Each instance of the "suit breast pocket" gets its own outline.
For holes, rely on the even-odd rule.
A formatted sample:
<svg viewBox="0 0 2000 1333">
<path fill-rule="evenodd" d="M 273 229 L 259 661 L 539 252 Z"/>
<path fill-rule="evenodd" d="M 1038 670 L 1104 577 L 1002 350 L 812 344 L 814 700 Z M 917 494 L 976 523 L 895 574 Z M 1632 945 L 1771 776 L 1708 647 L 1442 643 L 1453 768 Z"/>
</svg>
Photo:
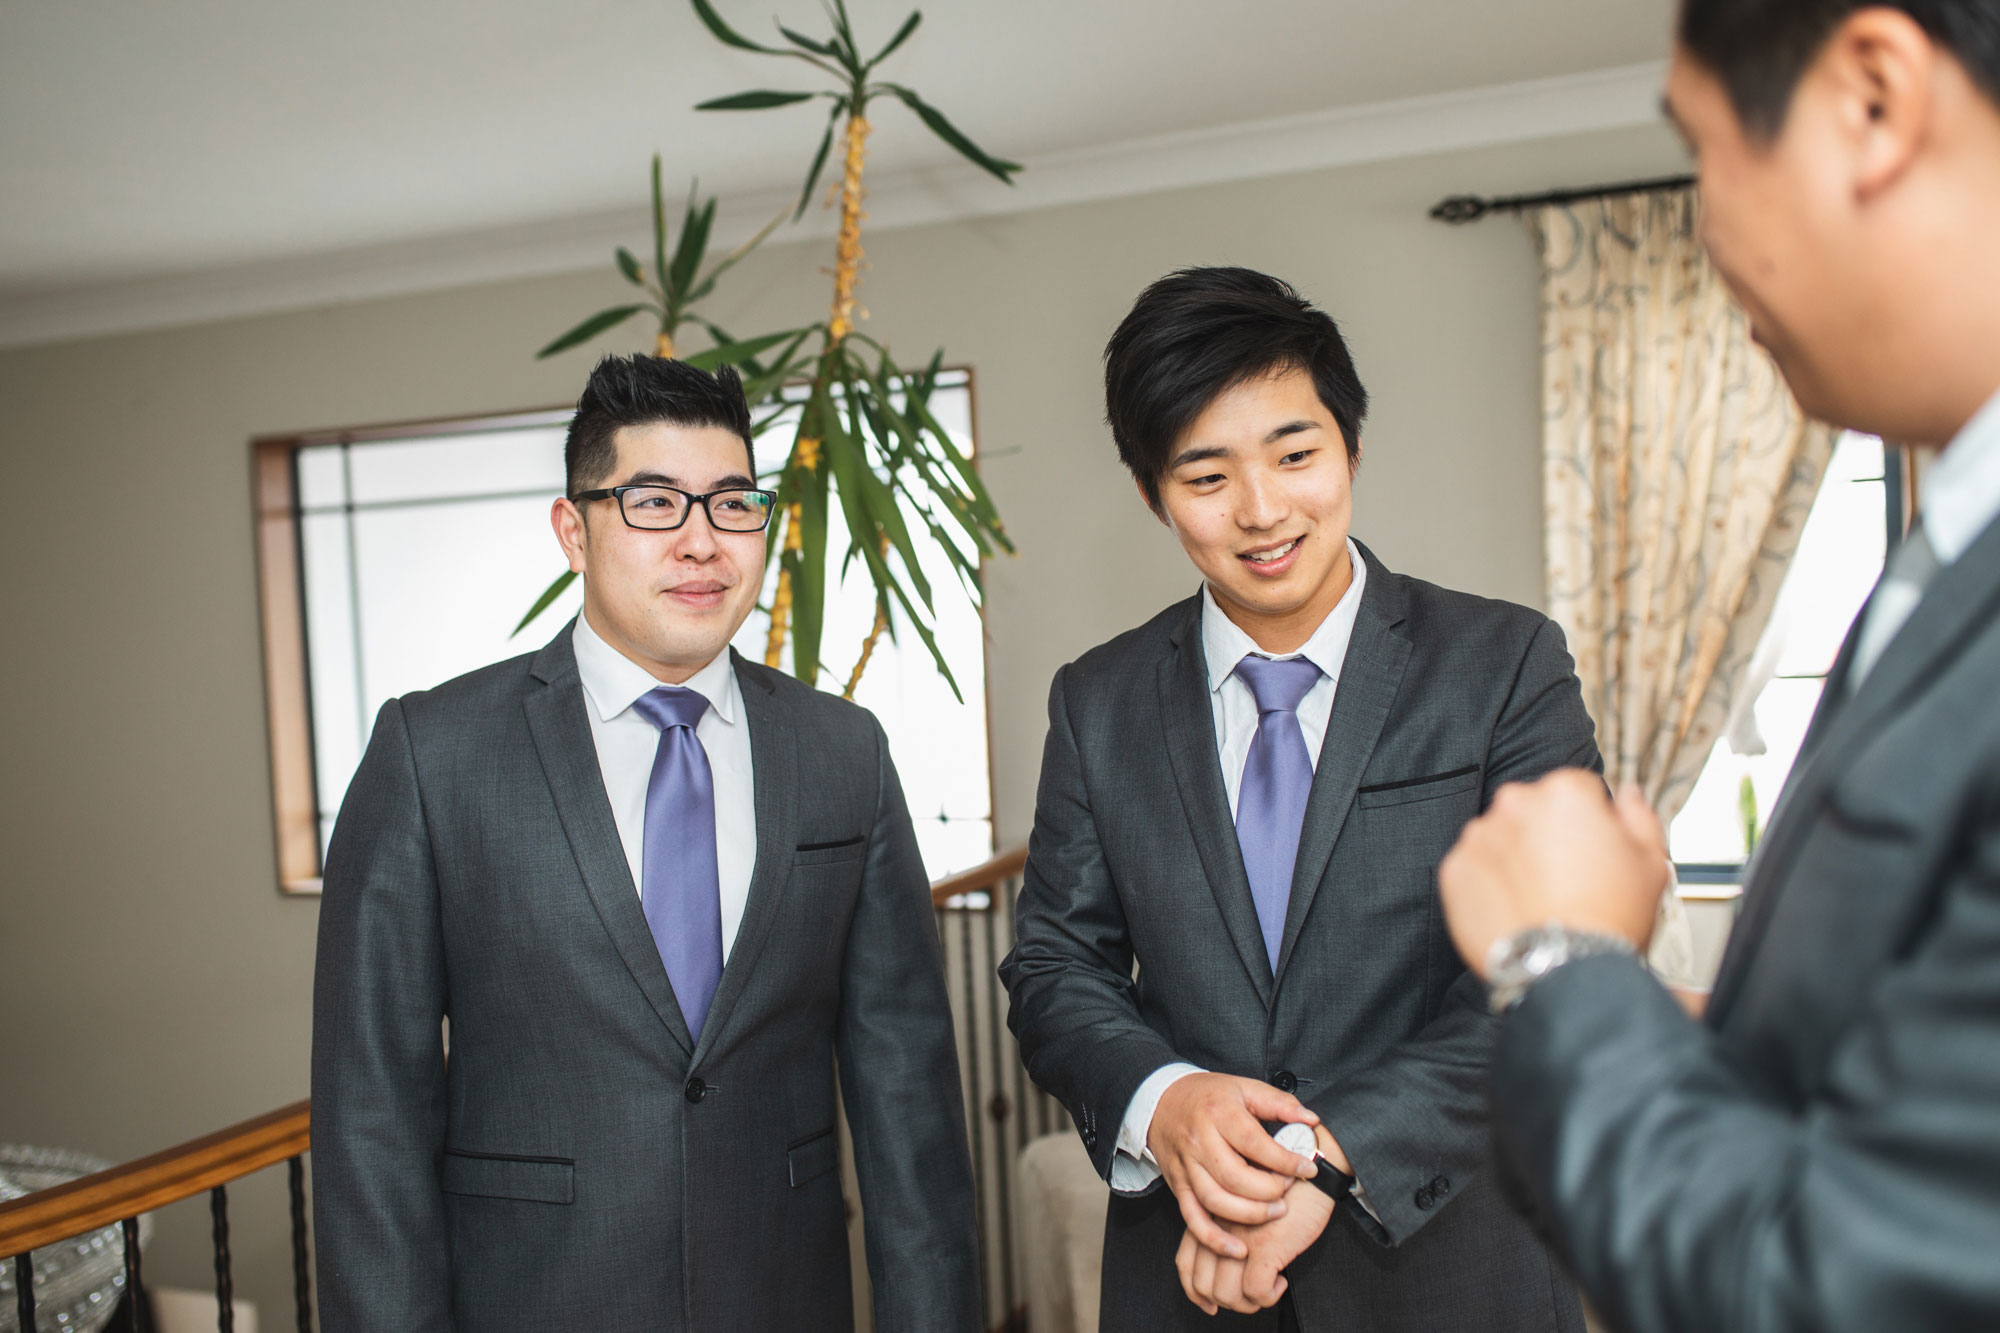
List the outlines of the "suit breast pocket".
<svg viewBox="0 0 2000 1333">
<path fill-rule="evenodd" d="M 445 1149 L 440 1184 L 446 1194 L 564 1205 L 574 1203 L 574 1161 L 566 1158 L 516 1156 Z"/>
<path fill-rule="evenodd" d="M 800 868 L 835 865 L 860 861 L 867 852 L 867 839 L 864 835 L 843 839 L 798 844 L 794 854 L 794 866 Z"/>
<path fill-rule="evenodd" d="M 1479 790 L 1481 783 L 1481 769 L 1477 764 L 1441 773 L 1401 780 L 1361 786 L 1357 791 L 1357 804 L 1364 808 L 1375 808 L 1436 800 Z"/>
</svg>

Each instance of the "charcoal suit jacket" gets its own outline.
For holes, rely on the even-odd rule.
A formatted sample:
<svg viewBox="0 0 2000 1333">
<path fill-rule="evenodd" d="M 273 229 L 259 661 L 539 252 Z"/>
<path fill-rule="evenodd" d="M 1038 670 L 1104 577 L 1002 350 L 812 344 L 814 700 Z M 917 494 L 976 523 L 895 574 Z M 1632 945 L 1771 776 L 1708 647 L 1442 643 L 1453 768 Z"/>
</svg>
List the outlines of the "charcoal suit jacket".
<svg viewBox="0 0 2000 1333">
<path fill-rule="evenodd" d="M 1709 1330 L 1774 1333 L 2000 1329 L 2000 524 L 1934 578 L 1915 611 L 1850 695 L 1851 632 L 1755 862 L 1703 1026 L 1686 1020 L 1657 986 L 1626 961 L 1589 959 L 1563 967 L 1535 986 L 1504 1026 L 1495 1066 L 1495 1129 L 1507 1161 L 1593 1299 L 1615 1327 L 1640 1333 Z"/>
<path fill-rule="evenodd" d="M 1275 976 L 1259 926 L 1223 784 L 1196 596 L 1076 660 L 1057 674 L 1015 947 L 1001 969 L 1012 998 L 1009 1018 L 1032 1076 L 1070 1111 L 1099 1171 L 1109 1178 L 1120 1121 L 1142 1080 L 1171 1061 L 1275 1082 L 1315 1109 L 1349 1156 L 1376 1216 L 1343 1201 L 1323 1236 L 1288 1269 L 1291 1300 L 1308 1330 L 1580 1330 L 1577 1297 L 1528 1228 L 1511 1214 L 1487 1178 L 1486 1076 L 1494 1026 L 1479 982 L 1460 965 L 1438 911 L 1436 865 L 1498 785 L 1568 765 L 1599 766 L 1593 730 L 1559 629 L 1539 613 L 1392 574 L 1363 546 L 1368 574 L 1312 783 Z M 1184 1227 L 1170 1191 L 1159 1185 L 1143 1196 L 1110 1199 L 1103 1259 L 1101 1328 L 1138 1331 L 1274 1326 L 1277 1314 L 1210 1320 L 1182 1294 L 1173 1265 Z"/>
<path fill-rule="evenodd" d="M 545 649 L 385 704 L 341 812 L 327 858 L 315 990 L 312 1145 L 321 1311 L 328 1332 L 396 1330 L 843 1330 L 852 1324 L 848 1244 L 835 1129 L 835 1057 L 854 1145 L 877 1327 L 923 1333 L 981 1327 L 971 1181 L 954 1041 L 925 874 L 883 734 L 869 713 L 758 665 L 735 659 L 752 744 L 757 851 L 745 912 L 698 1042 L 691 1039 L 632 882 L 603 783 L 567 627 Z"/>
</svg>

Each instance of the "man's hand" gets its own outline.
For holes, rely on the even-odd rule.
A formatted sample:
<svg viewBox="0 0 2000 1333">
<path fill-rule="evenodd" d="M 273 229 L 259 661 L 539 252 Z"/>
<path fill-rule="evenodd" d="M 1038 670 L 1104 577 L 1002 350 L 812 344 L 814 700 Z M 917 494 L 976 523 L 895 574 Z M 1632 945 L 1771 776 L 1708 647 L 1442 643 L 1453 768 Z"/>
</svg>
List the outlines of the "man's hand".
<svg viewBox="0 0 2000 1333">
<path fill-rule="evenodd" d="M 1280 1146 L 1260 1121 L 1318 1123 L 1318 1117 L 1292 1096 L 1254 1079 L 1202 1072 L 1177 1079 L 1161 1097 L 1148 1130 L 1147 1146 L 1177 1200 L 1189 1232 L 1201 1245 L 1227 1258 L 1245 1258 L 1249 1251 L 1241 1240 L 1217 1224 L 1224 1220 L 1254 1227 L 1286 1214 L 1286 1189 L 1313 1172 L 1312 1164 Z"/>
<path fill-rule="evenodd" d="M 1186 1295 L 1211 1317 L 1221 1309 L 1250 1314 L 1275 1305 L 1289 1285 L 1282 1271 L 1321 1235 L 1334 1212 L 1334 1201 L 1310 1182 L 1294 1184 L 1286 1196 L 1287 1210 L 1283 1217 L 1253 1228 L 1229 1223 L 1227 1229 L 1245 1243 L 1247 1258 L 1225 1258 L 1197 1242 L 1192 1230 L 1185 1233 L 1175 1262 Z"/>
<path fill-rule="evenodd" d="M 1635 787 L 1627 787 L 1614 802 L 1607 801 L 1601 779 L 1583 770 L 1562 770 L 1531 783 L 1502 786 L 1486 814 L 1468 824 L 1438 870 L 1443 907 L 1455 945 L 1469 968 L 1484 979 L 1493 942 L 1527 928 L 1552 924 L 1627 938 L 1643 955 L 1656 921 L 1659 899 L 1669 880 L 1663 828 Z"/>
</svg>

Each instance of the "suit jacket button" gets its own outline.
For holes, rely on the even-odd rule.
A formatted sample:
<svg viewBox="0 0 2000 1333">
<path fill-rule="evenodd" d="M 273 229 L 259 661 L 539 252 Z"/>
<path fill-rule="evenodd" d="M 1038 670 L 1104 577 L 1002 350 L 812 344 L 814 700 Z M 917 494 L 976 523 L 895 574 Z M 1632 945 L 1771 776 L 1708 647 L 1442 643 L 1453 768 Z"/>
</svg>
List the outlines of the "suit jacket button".
<svg viewBox="0 0 2000 1333">
<path fill-rule="evenodd" d="M 1434 1206 L 1435 1196 L 1429 1186 L 1425 1186 L 1416 1191 L 1413 1202 L 1420 1211 L 1428 1211 Z"/>
<path fill-rule="evenodd" d="M 1436 1178 L 1431 1182 L 1429 1187 L 1435 1196 L 1440 1197 L 1448 1195 L 1451 1189 L 1451 1183 L 1448 1178 L 1441 1176 Z"/>
<path fill-rule="evenodd" d="M 684 1093 L 687 1101 L 692 1104 L 700 1103 L 712 1090 L 701 1078 L 690 1078 L 685 1086 Z"/>
<path fill-rule="evenodd" d="M 1270 1075 L 1269 1082 L 1279 1090 L 1288 1094 L 1295 1093 L 1297 1086 L 1297 1079 L 1292 1070 L 1280 1069 Z"/>
</svg>

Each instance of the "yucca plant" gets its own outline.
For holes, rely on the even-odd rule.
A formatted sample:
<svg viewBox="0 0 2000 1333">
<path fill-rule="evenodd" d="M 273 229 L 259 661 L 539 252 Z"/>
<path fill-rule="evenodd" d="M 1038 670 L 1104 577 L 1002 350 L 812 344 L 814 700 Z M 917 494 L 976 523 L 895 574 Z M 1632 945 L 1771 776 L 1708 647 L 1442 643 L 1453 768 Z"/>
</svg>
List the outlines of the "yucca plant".
<svg viewBox="0 0 2000 1333">
<path fill-rule="evenodd" d="M 980 558 L 1013 548 L 984 484 L 928 407 L 944 358 L 939 350 L 917 371 L 899 366 L 887 347 L 857 331 L 864 170 L 871 104 L 884 96 L 904 104 L 948 146 L 1007 184 L 1020 165 L 989 156 L 911 88 L 874 79 L 876 68 L 916 32 L 922 15 L 915 11 L 872 57 L 863 57 L 843 0 L 827 0 L 832 34 L 819 40 L 778 24 L 785 47 L 755 43 L 733 29 L 707 0 L 690 0 L 699 19 L 718 40 L 736 49 L 803 62 L 828 78 L 831 87 L 806 91 L 757 90 L 703 102 L 700 111 L 753 111 L 825 100 L 830 111 L 793 214 L 801 217 L 813 198 L 838 134 L 842 150 L 837 195 L 839 222 L 829 317 L 803 331 L 821 340 L 798 412 L 794 442 L 778 480 L 779 513 L 768 538 L 779 563 L 765 661 L 776 668 L 790 639 L 793 675 L 814 684 L 820 672 L 831 506 L 838 502 L 851 542 L 839 564 L 863 561 L 876 592 L 876 616 L 845 688 L 851 698 L 880 636 L 892 630 L 892 602 L 925 644 L 956 694 L 958 687 L 934 636 L 936 596 L 920 565 L 904 509 L 915 515 L 947 553 L 965 591 L 976 603 L 980 596 Z"/>
<path fill-rule="evenodd" d="M 787 210 L 778 214 L 748 241 L 704 269 L 717 200 L 703 201 L 692 188 L 670 260 L 660 158 L 656 153 L 651 164 L 653 265 L 650 270 L 624 246 L 616 248 L 615 259 L 620 274 L 648 299 L 599 311 L 559 336 L 537 352 L 537 359 L 547 358 L 584 343 L 637 316 L 649 313 L 659 320 L 654 353 L 662 358 L 676 355 L 675 336 L 684 325 L 694 324 L 708 334 L 715 346 L 686 360 L 707 369 L 734 364 L 745 373 L 745 391 L 754 410 L 785 382 L 802 374 L 810 353 L 803 351 L 812 327 L 739 340 L 695 310 L 696 304 L 712 293 L 720 276 L 740 261 L 784 221 Z M 517 635 L 552 605 L 577 577 L 566 569 L 545 589 L 513 631 Z M 752 420 L 755 431 L 768 428 L 781 414 L 773 413 Z M 776 357 L 768 366 L 760 358 L 775 348 Z"/>
</svg>

